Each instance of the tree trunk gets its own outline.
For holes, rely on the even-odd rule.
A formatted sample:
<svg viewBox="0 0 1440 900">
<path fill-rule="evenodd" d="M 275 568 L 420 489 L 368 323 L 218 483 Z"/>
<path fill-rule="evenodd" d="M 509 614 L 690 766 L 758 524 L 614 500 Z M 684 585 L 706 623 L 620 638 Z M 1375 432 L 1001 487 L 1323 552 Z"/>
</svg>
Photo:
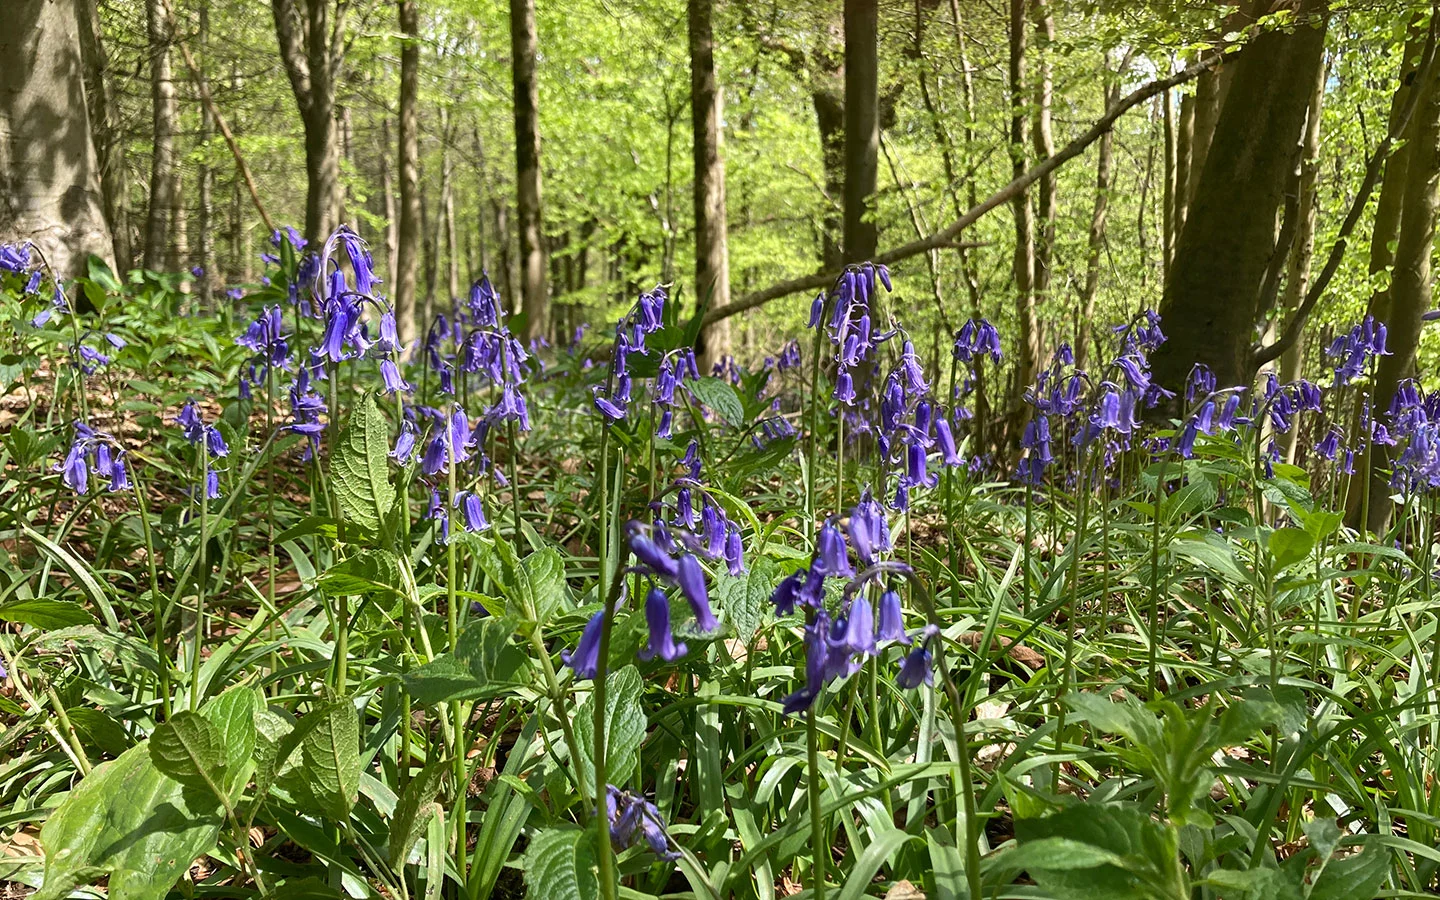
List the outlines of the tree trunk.
<svg viewBox="0 0 1440 900">
<path fill-rule="evenodd" d="M 877 233 L 871 201 L 876 189 L 879 139 L 878 92 L 878 9 L 876 0 L 845 0 L 844 11 L 845 63 L 845 171 L 844 194 L 844 256 L 846 262 L 855 263 L 871 259 L 876 253 Z"/>
<path fill-rule="evenodd" d="M 549 305 L 546 284 L 546 266 L 542 227 L 542 194 L 538 121 L 538 84 L 536 76 L 537 41 L 534 0 L 510 0 L 510 26 L 513 82 L 513 106 L 516 148 L 517 194 L 517 214 L 520 246 L 521 302 L 524 318 L 523 338 L 528 341 L 546 336 L 548 331 Z"/>
<path fill-rule="evenodd" d="M 1368 275 L 1375 276 L 1389 269 L 1394 263 L 1409 162 L 1412 154 L 1412 142 L 1404 141 L 1394 150 L 1386 161 L 1375 212 L 1368 261 Z M 1420 26 L 1423 20 L 1418 14 L 1411 22 L 1408 37 L 1404 48 L 1399 83 L 1392 97 L 1389 120 L 1391 130 L 1408 103 L 1418 74 L 1416 68 L 1423 51 L 1426 35 Z M 1375 291 L 1368 302 L 1367 313 L 1382 321 L 1387 318 L 1389 310 L 1389 292 L 1387 288 Z"/>
<path fill-rule="evenodd" d="M 1172 230 L 1177 239 L 1184 227 L 1187 216 L 1189 199 L 1189 186 L 1193 164 L 1193 155 L 1196 102 L 1194 95 L 1186 93 L 1181 96 L 1176 126 L 1175 174 L 1172 203 Z"/>
<path fill-rule="evenodd" d="M 1249 384 L 1253 376 L 1251 354 L 1261 284 L 1276 244 L 1275 218 L 1293 163 L 1293 155 L 1324 53 L 1325 0 L 1303 0 L 1293 31 L 1270 31 L 1252 40 L 1233 63 L 1235 80 L 1220 115 L 1201 179 L 1168 276 L 1160 311 L 1169 340 L 1155 353 L 1153 371 L 1158 383 L 1178 393 L 1195 362 L 1209 366 L 1222 386 Z"/>
<path fill-rule="evenodd" d="M 1163 122 L 1163 160 L 1164 164 L 1162 190 L 1162 230 L 1161 235 L 1163 272 L 1168 273 L 1173 265 L 1178 230 L 1176 225 L 1177 189 L 1177 155 L 1173 91 L 1166 91 L 1162 98 Z"/>
<path fill-rule="evenodd" d="M 397 237 L 394 303 L 398 333 L 402 344 L 407 345 L 417 337 L 416 311 L 416 290 L 421 220 L 418 174 L 418 79 L 419 57 L 417 0 L 400 0 L 398 5 L 400 30 L 402 37 L 399 113 L 399 144 L 397 158 L 400 198 Z"/>
<path fill-rule="evenodd" d="M 110 83 L 107 56 L 103 40 L 96 0 L 78 0 L 80 45 L 85 63 L 88 109 L 100 175 L 100 182 L 106 219 L 112 235 L 115 266 L 122 273 L 133 266 L 130 229 L 125 144 L 120 131 L 120 115 Z"/>
<path fill-rule="evenodd" d="M 316 252 L 337 225 L 341 202 L 339 170 L 339 133 L 335 116 L 336 87 L 344 61 L 344 15 L 347 5 L 343 2 L 337 4 L 332 15 L 328 0 L 272 0 L 272 9 L 281 56 L 303 124 L 307 181 L 305 237 Z"/>
<path fill-rule="evenodd" d="M 144 267 L 151 270 L 164 268 L 177 197 L 175 193 L 177 164 L 174 135 L 178 113 L 169 50 L 172 27 L 161 0 L 146 0 L 146 12 L 151 81 L 152 145 L 151 173 L 144 254 Z"/>
<path fill-rule="evenodd" d="M 1055 38 L 1055 24 L 1048 0 L 1035 0 L 1034 11 L 1039 50 L 1036 56 L 1036 100 L 1033 140 L 1037 163 L 1047 159 L 1055 153 L 1052 120 L 1053 80 L 1049 49 Z M 1034 275 L 1034 289 L 1037 306 L 1049 300 L 1057 217 L 1056 196 L 1056 173 L 1050 172 L 1037 182 L 1037 218 Z"/>
<path fill-rule="evenodd" d="M 84 85 L 77 10 L 75 3 L 49 0 L 12 0 L 5 8 L 6 29 L 0 30 L 0 242 L 34 241 L 58 277 L 83 274 L 89 253 L 110 261 L 113 246 L 105 216 Z"/>
<path fill-rule="evenodd" d="M 1412 88 L 1424 91 L 1407 132 L 1407 144 L 1411 146 L 1385 320 L 1389 354 L 1379 357 L 1372 408 L 1378 417 L 1389 409 L 1401 381 L 1416 376 L 1416 359 L 1424 313 L 1431 307 L 1432 283 L 1431 263 L 1440 199 L 1440 99 L 1440 78 L 1433 77 L 1426 83 Z M 1392 510 L 1388 497 L 1386 447 L 1377 446 L 1369 468 L 1371 481 L 1367 527 L 1377 534 L 1384 530 Z M 1357 478 L 1365 477 L 1365 469 L 1357 469 Z"/>
<path fill-rule="evenodd" d="M 1041 352 L 1039 326 L 1034 294 L 1035 253 L 1033 215 L 1028 191 L 1021 191 L 1012 202 L 1015 242 L 1012 267 L 1020 334 L 1014 378 L 1009 400 L 1011 422 L 1010 439 L 1018 439 L 1026 412 L 1021 399 L 1024 390 L 1037 376 Z M 1027 169 L 1026 63 L 1027 25 L 1024 0 L 1010 0 L 1009 33 L 1009 57 L 1010 151 L 1013 177 L 1020 177 Z"/>
<path fill-rule="evenodd" d="M 449 297 L 452 301 L 460 298 L 460 263 L 456 227 L 453 166 L 449 150 L 450 140 L 453 136 L 453 129 L 449 126 L 442 128 L 445 138 L 442 148 L 442 170 L 441 201 L 447 268 L 447 286 Z"/>
<path fill-rule="evenodd" d="M 724 162 L 722 157 L 720 124 L 723 94 L 717 89 L 712 24 L 713 0 L 688 0 L 688 30 L 690 58 L 694 185 L 693 194 L 695 229 L 695 292 L 698 305 L 714 308 L 729 303 L 729 281 Z M 700 371 L 708 373 L 716 363 L 731 352 L 731 333 L 728 319 L 701 329 L 697 345 Z"/>
<path fill-rule="evenodd" d="M 385 276 L 391 283 L 392 299 L 398 269 L 396 256 L 397 250 L 398 210 L 396 204 L 394 178 L 390 162 L 391 136 L 389 112 L 387 112 L 381 115 L 381 143 L 378 153 L 382 212 L 385 222 L 383 235 L 386 265 Z"/>
<path fill-rule="evenodd" d="M 1113 157 L 1113 132 L 1108 131 L 1099 138 L 1097 150 L 1096 186 L 1088 237 L 1088 249 L 1085 281 L 1080 300 L 1074 352 L 1077 369 L 1085 369 L 1092 337 L 1095 304 L 1098 294 L 1111 188 Z M 1106 65 L 1102 63 L 1102 77 L 1104 104 L 1107 109 L 1118 99 L 1120 74 L 1116 72 L 1113 78 Z"/>
<path fill-rule="evenodd" d="M 1308 109 L 1299 167 L 1297 190 L 1296 227 L 1286 266 L 1286 280 L 1281 302 L 1282 313 L 1276 320 L 1283 323 L 1298 308 L 1309 289 L 1317 218 L 1316 196 L 1323 102 L 1326 77 L 1325 66 L 1320 66 Z M 1304 332 L 1281 358 L 1279 378 L 1287 384 L 1300 376 L 1306 342 Z M 1293 462 L 1299 429 L 1291 429 L 1288 435 L 1287 460 Z"/>
<path fill-rule="evenodd" d="M 209 310 L 213 308 L 212 271 L 215 267 L 214 216 L 214 171 L 207 161 L 213 125 L 208 108 L 201 103 L 199 141 L 201 152 L 197 186 L 199 251 L 197 264 L 202 271 L 198 279 L 198 293 L 203 308 Z M 203 64 L 209 54 L 209 4 L 207 0 L 199 6 L 199 29 L 198 40 L 201 56 L 199 61 Z"/>
</svg>

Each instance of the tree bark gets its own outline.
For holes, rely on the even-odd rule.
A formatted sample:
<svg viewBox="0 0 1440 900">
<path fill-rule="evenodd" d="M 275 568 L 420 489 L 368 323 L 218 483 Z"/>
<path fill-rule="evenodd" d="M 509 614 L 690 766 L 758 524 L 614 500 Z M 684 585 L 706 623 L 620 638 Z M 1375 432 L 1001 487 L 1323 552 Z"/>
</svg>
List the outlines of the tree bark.
<svg viewBox="0 0 1440 900">
<path fill-rule="evenodd" d="M 1176 224 L 1177 190 L 1177 151 L 1173 91 L 1166 91 L 1162 99 L 1163 147 L 1162 212 L 1162 228 L 1161 235 L 1163 271 L 1168 275 L 1173 264 L 1178 230 Z"/>
<path fill-rule="evenodd" d="M 1276 244 L 1275 217 L 1290 173 L 1295 148 L 1324 52 L 1325 0 L 1303 0 L 1293 30 L 1263 33 L 1238 54 L 1229 96 L 1223 107 L 1168 278 L 1160 311 L 1169 340 L 1153 355 L 1153 372 L 1158 382 L 1178 394 L 1194 363 L 1207 364 L 1222 386 L 1248 384 L 1253 376 L 1252 353 L 1260 286 Z"/>
<path fill-rule="evenodd" d="M 856 263 L 872 259 L 877 249 L 877 228 L 873 216 L 872 198 L 876 189 L 879 142 L 878 87 L 878 8 L 876 0 L 845 0 L 844 11 L 845 58 L 845 171 L 844 194 L 844 256 L 847 263 Z"/>
<path fill-rule="evenodd" d="M 398 210 L 396 204 L 394 178 L 390 161 L 391 140 L 390 115 L 386 111 L 381 117 L 381 141 L 378 153 L 381 197 L 381 209 L 385 222 L 383 235 L 386 265 L 385 276 L 391 283 L 393 293 L 397 270 L 397 250 Z"/>
<path fill-rule="evenodd" d="M 208 162 L 213 125 L 209 110 L 202 102 L 200 110 L 200 124 L 199 141 L 201 152 L 197 186 L 198 218 L 198 265 L 201 271 L 198 281 L 198 294 L 204 309 L 212 309 L 213 293 L 212 271 L 215 267 L 214 216 L 214 171 Z M 209 31 L 209 0 L 203 0 L 199 7 L 199 45 L 203 61 L 208 55 Z"/>
<path fill-rule="evenodd" d="M 272 0 L 272 9 L 281 56 L 303 124 L 307 181 L 306 218 L 305 233 L 312 249 L 317 250 L 337 225 L 340 206 L 339 141 L 335 110 L 336 87 L 344 64 L 344 17 L 347 6 L 343 1 L 336 4 L 332 16 L 329 0 Z"/>
<path fill-rule="evenodd" d="M 79 32 L 82 55 L 85 62 L 87 103 L 100 175 L 100 183 L 106 220 L 112 235 L 114 257 L 117 270 L 123 273 L 133 265 L 130 229 L 125 142 L 120 132 L 120 115 L 110 83 L 109 64 L 103 39 L 96 0 L 78 0 Z"/>
<path fill-rule="evenodd" d="M 1048 0 L 1036 0 L 1033 11 L 1037 38 L 1035 119 L 1033 133 L 1036 160 L 1041 162 L 1053 155 L 1055 150 L 1052 121 L 1053 80 L 1049 49 L 1055 38 L 1055 24 Z M 1051 286 L 1057 213 L 1056 194 L 1056 174 L 1052 172 L 1038 180 L 1036 193 L 1037 211 L 1034 271 L 1034 289 L 1037 307 L 1048 300 Z"/>
<path fill-rule="evenodd" d="M 175 142 L 175 131 L 178 112 L 170 55 L 172 25 L 160 0 L 146 0 L 146 14 L 151 83 L 152 143 L 151 171 L 144 254 L 144 265 L 146 269 L 158 270 L 164 267 L 177 200 L 176 192 L 178 176 Z"/>
<path fill-rule="evenodd" d="M 1433 282 L 1431 264 L 1440 198 L 1440 76 L 1434 75 L 1412 89 L 1424 91 L 1407 133 L 1410 151 L 1386 314 L 1388 355 L 1379 357 L 1372 408 L 1377 416 L 1389 409 L 1401 381 L 1416 375 L 1416 359 L 1424 313 L 1430 308 Z M 1384 459 L 1386 447 L 1375 446 L 1368 467 L 1372 481 L 1367 525 L 1375 534 L 1384 530 L 1391 513 Z M 1357 477 L 1364 477 L 1364 470 L 1357 470 Z"/>
<path fill-rule="evenodd" d="M 1092 338 L 1095 304 L 1098 294 L 1111 188 L 1113 157 L 1113 132 L 1108 132 L 1101 137 L 1097 147 L 1096 185 L 1088 236 L 1088 249 L 1085 280 L 1080 299 L 1074 351 L 1077 368 L 1084 370 Z M 1120 71 L 1111 76 L 1107 63 L 1102 63 L 1102 81 L 1104 92 L 1104 103 L 1107 108 L 1117 100 Z"/>
<path fill-rule="evenodd" d="M 1393 266 L 1409 165 L 1413 144 L 1407 141 L 1397 148 L 1386 161 L 1375 212 L 1368 258 L 1368 274 L 1373 277 Z M 1422 17 L 1417 15 L 1411 22 L 1403 54 L 1399 83 L 1393 95 L 1389 114 L 1392 127 L 1407 105 L 1418 75 L 1417 68 L 1426 40 L 1426 31 L 1421 27 Z M 1374 291 L 1368 303 L 1367 313 L 1382 321 L 1389 315 L 1389 287 Z"/>
<path fill-rule="evenodd" d="M 725 168 L 721 148 L 720 122 L 724 95 L 717 87 L 712 24 L 713 0 L 688 0 L 688 31 L 690 59 L 694 186 L 693 197 L 695 228 L 695 291 L 697 303 L 712 307 L 728 304 L 730 298 L 725 187 Z M 697 346 L 700 371 L 708 373 L 715 364 L 731 352 L 730 321 L 724 320 L 700 330 Z"/>
<path fill-rule="evenodd" d="M 398 333 L 402 344 L 407 345 L 416 338 L 416 294 L 421 218 L 418 178 L 418 79 L 419 57 L 417 0 L 401 0 L 398 4 L 399 25 L 402 38 L 399 110 L 399 144 L 397 156 L 400 201 L 397 234 L 394 304 Z"/>
<path fill-rule="evenodd" d="M 1177 239 L 1184 227 L 1187 216 L 1189 199 L 1189 186 L 1193 164 L 1193 155 L 1196 102 L 1194 95 L 1187 93 L 1181 96 L 1176 126 L 1175 174 L 1172 203 L 1172 230 Z"/>
<path fill-rule="evenodd" d="M 538 82 L 536 76 L 537 37 L 534 0 L 510 0 L 510 27 L 513 83 L 513 105 L 516 151 L 517 191 L 517 214 L 520 250 L 521 307 L 524 315 L 523 337 L 528 341 L 548 335 L 549 305 L 546 282 L 546 265 L 542 226 L 542 193 L 538 123 Z"/>
<path fill-rule="evenodd" d="M 1015 244 L 1012 262 L 1012 271 L 1020 333 L 1016 364 L 1009 399 L 1012 439 L 1018 438 L 1026 411 L 1021 399 L 1024 389 L 1036 378 L 1041 354 L 1039 326 L 1034 294 L 1035 276 L 1035 252 L 1033 214 L 1028 190 L 1016 193 L 1011 201 L 1014 224 Z M 1010 0 L 1008 69 L 1010 116 L 1010 152 L 1013 177 L 1018 178 L 1026 172 L 1027 119 L 1026 80 L 1027 19 L 1025 13 L 1026 0 Z"/>
<path fill-rule="evenodd" d="M 105 216 L 84 85 L 76 5 L 43 0 L 21 0 L 6 5 L 6 28 L 0 31 L 0 241 L 34 241 L 58 277 L 84 273 L 88 253 L 112 260 L 113 246 Z"/>
<path fill-rule="evenodd" d="M 449 298 L 454 301 L 460 297 L 460 254 L 456 230 L 455 191 L 453 165 L 449 148 L 450 139 L 453 135 L 453 128 L 442 128 L 447 138 L 442 147 L 442 171 L 441 200 L 447 268 L 447 286 Z"/>
</svg>

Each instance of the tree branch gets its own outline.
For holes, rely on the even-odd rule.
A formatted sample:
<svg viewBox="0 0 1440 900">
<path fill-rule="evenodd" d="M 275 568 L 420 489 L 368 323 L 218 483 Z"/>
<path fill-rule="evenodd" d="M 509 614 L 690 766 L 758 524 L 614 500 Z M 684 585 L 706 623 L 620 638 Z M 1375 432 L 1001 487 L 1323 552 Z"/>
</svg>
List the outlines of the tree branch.
<svg viewBox="0 0 1440 900">
<path fill-rule="evenodd" d="M 989 212 L 1006 203 L 1043 177 L 1077 156 L 1109 130 L 1124 113 L 1150 98 L 1190 80 L 1219 63 L 1223 54 L 1215 52 L 1200 58 L 1170 77 L 1149 82 L 1121 99 L 1086 132 L 1053 155 L 1024 173 L 970 209 L 949 226 L 931 235 L 903 244 L 876 257 L 874 263 L 888 265 L 931 250 L 951 245 L 957 236 Z M 747 295 L 731 303 L 709 310 L 702 319 L 702 327 L 791 294 L 829 286 L 841 270 L 831 270 L 782 282 Z"/>
<path fill-rule="evenodd" d="M 1252 354 L 1251 367 L 1254 371 L 1280 357 L 1295 344 L 1306 321 L 1336 273 L 1348 246 L 1349 239 L 1360 218 L 1394 144 L 1407 129 L 1423 91 L 1420 87 L 1436 76 L 1436 15 L 1440 10 L 1440 3 L 1432 4 L 1432 13 L 1425 48 L 1414 86 L 1402 112 L 1367 163 L 1364 177 L 1320 274 L 1311 286 L 1279 339 L 1267 346 L 1257 346 Z"/>
</svg>

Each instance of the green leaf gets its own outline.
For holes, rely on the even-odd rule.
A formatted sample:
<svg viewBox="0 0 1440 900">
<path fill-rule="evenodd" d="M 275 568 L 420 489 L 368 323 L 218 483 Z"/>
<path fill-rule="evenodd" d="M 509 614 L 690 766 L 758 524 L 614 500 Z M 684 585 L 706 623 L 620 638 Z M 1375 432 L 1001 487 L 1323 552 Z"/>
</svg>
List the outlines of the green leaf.
<svg viewBox="0 0 1440 900">
<path fill-rule="evenodd" d="M 214 848 L 222 821 L 222 806 L 208 791 L 188 787 L 162 773 L 152 762 L 148 743 L 134 746 L 114 761 L 97 767 L 74 788 L 45 822 L 40 835 L 46 854 L 44 882 L 33 900 L 59 900 L 76 887 L 107 875 L 109 900 L 161 900 L 197 858 Z"/>
<path fill-rule="evenodd" d="M 550 828 L 535 836 L 528 845 L 524 858 L 526 897 L 535 900 L 595 900 L 600 893 L 593 833 L 570 827 Z"/>
<path fill-rule="evenodd" d="M 108 264 L 100 257 L 94 254 L 89 254 L 87 258 L 87 270 L 88 278 L 107 292 L 121 293 L 123 288 Z"/>
<path fill-rule="evenodd" d="M 210 790 L 219 798 L 222 794 L 226 763 L 224 736 L 210 721 L 200 714 L 182 710 L 156 728 L 149 743 L 150 757 L 156 768 L 185 786 Z"/>
<path fill-rule="evenodd" d="M 1307 558 L 1315 545 L 1315 537 L 1306 530 L 1285 526 L 1272 532 L 1267 543 L 1268 550 L 1280 568 L 1284 568 Z"/>
<path fill-rule="evenodd" d="M 1310 900 L 1347 900 L 1373 897 L 1390 872 L 1391 864 L 1389 851 L 1377 842 L 1367 840 L 1358 853 L 1343 858 L 1331 859 L 1315 882 L 1310 894 Z"/>
<path fill-rule="evenodd" d="M 376 592 L 399 593 L 400 575 L 399 563 L 392 551 L 381 549 L 366 549 L 332 566 L 318 577 L 318 586 L 330 596 L 361 595 Z"/>
<path fill-rule="evenodd" d="M 452 764 L 447 760 L 437 760 L 424 767 L 406 786 L 397 806 L 391 824 L 388 848 L 390 864 L 398 869 L 404 864 L 411 850 L 427 826 L 430 819 L 440 808 L 434 801 Z"/>
<path fill-rule="evenodd" d="M 29 625 L 46 630 L 93 624 L 96 620 L 82 605 L 73 602 L 37 597 L 12 601 L 0 607 L 0 620 Z"/>
<path fill-rule="evenodd" d="M 397 495 L 390 481 L 387 455 L 389 451 L 388 426 L 375 401 L 373 394 L 366 394 L 354 408 L 331 464 L 331 486 L 346 517 L 378 535 L 393 507 Z"/>
<path fill-rule="evenodd" d="M 248 765 L 254 757 L 257 741 L 257 714 L 263 706 L 263 697 L 254 687 L 237 684 L 203 706 L 201 714 L 214 725 L 221 736 L 225 755 L 225 765 L 229 776 L 225 786 L 229 796 L 234 797 L 250 776 Z"/>
<path fill-rule="evenodd" d="M 1025 866 L 1046 895 L 1067 898 L 1104 898 L 1118 900 L 1150 900 L 1157 897 L 1183 897 L 1189 895 L 1179 861 L 1179 837 L 1173 825 L 1154 821 L 1147 812 L 1128 804 L 1090 802 L 1075 804 L 1056 814 L 1039 818 L 1016 818 L 1018 853 L 1030 854 L 1026 846 L 1041 843 L 1052 855 L 1037 853 Z M 1156 885 L 1165 885 L 1165 890 L 1157 892 Z M 1088 852 L 1075 845 L 1091 847 Z"/>
<path fill-rule="evenodd" d="M 359 722 L 354 703 L 342 698 L 323 707 L 305 717 L 314 720 L 300 744 L 303 777 L 313 796 L 327 815 L 338 821 L 345 821 L 358 797 L 360 776 L 363 766 L 359 751 Z"/>
<path fill-rule="evenodd" d="M 720 379 L 712 376 L 705 376 L 689 385 L 690 392 L 703 404 L 734 426 L 738 426 L 745 422 L 744 407 L 732 386 Z"/>
<path fill-rule="evenodd" d="M 131 746 L 132 741 L 118 721 L 103 711 L 89 707 L 72 707 L 66 710 L 66 716 L 83 742 L 105 754 L 118 756 Z"/>
<path fill-rule="evenodd" d="M 281 757 L 282 750 L 293 753 L 294 745 L 285 739 L 296 730 L 295 721 L 266 707 L 260 707 L 255 714 L 256 738 L 253 756 L 255 763 L 255 795 L 257 803 L 263 802 L 281 767 L 287 760 Z"/>
<path fill-rule="evenodd" d="M 610 773 L 628 773 L 635 768 L 634 756 L 643 742 L 648 724 L 640 702 L 643 685 L 638 669 L 631 664 L 608 674 L 606 689 L 607 743 L 607 768 Z M 594 785 L 594 766 L 589 753 L 594 744 L 594 697 L 593 692 L 579 707 L 576 713 L 575 729 L 576 739 L 584 754 L 580 761 L 579 774 L 583 784 Z"/>
<path fill-rule="evenodd" d="M 747 645 L 757 630 L 777 579 L 777 567 L 774 561 L 763 557 L 754 561 L 747 576 L 737 577 L 722 574 L 717 576 L 716 597 L 726 619 L 733 624 L 738 638 Z"/>
<path fill-rule="evenodd" d="M 516 631 L 516 622 L 509 618 L 487 617 L 470 624 L 460 636 L 453 654 L 442 654 L 430 662 L 404 674 L 403 680 L 413 699 L 422 705 L 431 706 L 452 700 L 491 696 L 526 683 L 523 673 L 527 665 L 527 656 L 510 642 Z"/>
<path fill-rule="evenodd" d="M 545 624 L 568 602 L 569 593 L 566 583 L 563 559 L 554 548 L 547 547 L 532 553 L 521 561 L 510 543 L 498 538 L 481 556 L 482 567 L 496 584 L 505 601 L 508 614 L 521 622 Z"/>
<path fill-rule="evenodd" d="M 1005 864 L 1026 870 L 1039 869 L 1051 871 L 1066 871 L 1080 869 L 1090 869 L 1107 865 L 1122 867 L 1126 864 L 1124 858 L 1112 851 L 1100 846 L 1069 838 L 1055 836 L 1027 842 L 1005 857 Z"/>
</svg>

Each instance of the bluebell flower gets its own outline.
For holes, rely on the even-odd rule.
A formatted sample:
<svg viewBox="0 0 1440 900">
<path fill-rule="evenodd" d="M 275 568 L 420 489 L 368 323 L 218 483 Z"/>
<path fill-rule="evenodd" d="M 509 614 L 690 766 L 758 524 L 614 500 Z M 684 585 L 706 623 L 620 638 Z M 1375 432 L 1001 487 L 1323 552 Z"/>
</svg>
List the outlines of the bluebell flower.
<svg viewBox="0 0 1440 900">
<path fill-rule="evenodd" d="M 205 477 L 205 488 L 207 499 L 219 499 L 221 495 L 219 490 L 218 475 L 217 471 L 212 468 L 208 468 Z"/>
<path fill-rule="evenodd" d="M 829 576 L 853 577 L 854 571 L 848 557 L 848 548 L 843 534 L 833 522 L 827 522 L 818 533 L 815 571 L 820 575 Z"/>
<path fill-rule="evenodd" d="M 618 791 L 614 786 L 607 786 L 607 804 L 610 810 L 611 836 L 612 842 L 620 848 L 634 845 L 637 837 L 644 841 L 653 854 L 664 861 L 674 861 L 682 856 L 678 850 L 673 849 L 658 810 L 655 806 L 637 795 Z"/>
<path fill-rule="evenodd" d="M 561 656 L 563 664 L 571 668 L 574 672 L 576 678 L 581 680 L 594 679 L 598 673 L 600 640 L 603 627 L 604 613 L 600 610 L 591 617 L 582 633 L 581 639 L 574 652 L 562 651 Z"/>
<path fill-rule="evenodd" d="M 457 496 L 457 504 L 463 512 L 465 523 L 465 531 L 470 532 L 480 532 L 488 529 L 490 525 L 485 515 L 481 499 L 474 491 L 460 491 Z"/>
<path fill-rule="evenodd" d="M 694 555 L 688 553 L 681 556 L 677 562 L 676 581 L 683 595 L 690 605 L 696 620 L 697 630 L 704 635 L 718 630 L 719 625 L 709 604 L 708 593 L 703 569 Z"/>
<path fill-rule="evenodd" d="M 628 542 L 632 553 L 647 570 L 661 577 L 671 580 L 677 579 L 679 569 L 675 560 L 657 545 L 638 523 L 632 522 L 629 528 Z"/>
<path fill-rule="evenodd" d="M 1324 459 L 1331 461 L 1335 460 L 1339 447 L 1341 435 L 1338 429 L 1333 428 L 1316 444 L 1315 449 L 1317 455 Z"/>
<path fill-rule="evenodd" d="M 639 659 L 647 661 L 657 656 L 666 661 L 673 661 L 686 654 L 688 648 L 683 642 L 676 644 L 671 629 L 671 619 L 669 602 L 663 591 L 652 586 L 647 594 L 645 605 L 645 613 L 649 634 L 648 645 L 639 652 Z"/>
<path fill-rule="evenodd" d="M 881 595 L 879 602 L 876 638 L 881 641 L 895 641 L 902 644 L 909 644 L 904 628 L 902 603 L 899 594 L 892 589 L 886 589 Z"/>
<path fill-rule="evenodd" d="M 896 679 L 897 684 L 903 689 L 913 689 L 918 687 L 922 684 L 933 685 L 932 654 L 923 642 L 917 644 L 905 656 Z"/>
<path fill-rule="evenodd" d="M 853 599 L 846 617 L 846 625 L 843 640 L 844 646 L 850 653 L 868 655 L 874 655 L 877 651 L 874 614 L 869 600 L 862 593 Z"/>
<path fill-rule="evenodd" d="M 392 359 L 387 358 L 380 361 L 380 371 L 382 376 L 384 393 L 391 394 L 398 392 L 412 392 L 415 388 L 402 377 L 396 364 Z"/>
</svg>

